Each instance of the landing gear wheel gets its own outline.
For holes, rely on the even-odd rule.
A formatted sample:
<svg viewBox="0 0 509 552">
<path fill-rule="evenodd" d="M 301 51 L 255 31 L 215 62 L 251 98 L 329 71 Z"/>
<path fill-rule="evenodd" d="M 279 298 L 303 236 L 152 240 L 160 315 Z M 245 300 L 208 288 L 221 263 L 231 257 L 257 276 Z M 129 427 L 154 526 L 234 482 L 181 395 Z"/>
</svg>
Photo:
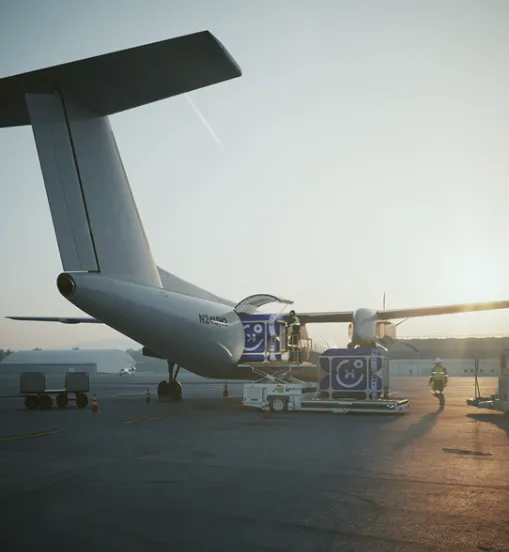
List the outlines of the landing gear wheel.
<svg viewBox="0 0 509 552">
<path fill-rule="evenodd" d="M 39 406 L 41 410 L 51 410 L 53 405 L 53 401 L 50 395 L 45 394 L 40 396 L 39 402 Z"/>
<path fill-rule="evenodd" d="M 168 384 L 169 388 L 169 395 L 174 401 L 178 401 L 182 400 L 182 388 L 181 383 L 175 380 L 173 381 L 172 381 Z"/>
<path fill-rule="evenodd" d="M 58 407 L 62 409 L 63 408 L 65 408 L 68 404 L 68 398 L 67 393 L 59 393 L 56 398 L 56 402 Z"/>
<path fill-rule="evenodd" d="M 85 408 L 88 404 L 88 396 L 83 393 L 76 393 L 76 404 L 78 408 Z"/>
<path fill-rule="evenodd" d="M 277 397 L 279 398 L 272 399 L 270 405 L 272 410 L 276 412 L 282 412 L 286 410 L 286 400 L 283 398 Z"/>
<path fill-rule="evenodd" d="M 26 396 L 25 399 L 24 403 L 26 408 L 30 410 L 33 410 L 37 408 L 39 404 L 39 398 L 36 396 Z"/>
<path fill-rule="evenodd" d="M 161 381 L 158 386 L 157 395 L 158 393 L 158 398 L 164 398 L 169 397 L 169 385 L 167 381 Z"/>
</svg>

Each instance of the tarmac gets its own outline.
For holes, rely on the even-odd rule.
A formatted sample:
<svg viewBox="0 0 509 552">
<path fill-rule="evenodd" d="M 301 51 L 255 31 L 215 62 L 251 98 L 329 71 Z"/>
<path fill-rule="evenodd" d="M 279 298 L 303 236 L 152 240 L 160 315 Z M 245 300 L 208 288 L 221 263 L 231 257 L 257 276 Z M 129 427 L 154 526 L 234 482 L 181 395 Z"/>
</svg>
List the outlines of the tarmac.
<svg viewBox="0 0 509 552">
<path fill-rule="evenodd" d="M 270 418 L 240 405 L 242 383 L 229 383 L 229 399 L 221 398 L 223 382 L 213 382 L 183 373 L 184 401 L 177 403 L 158 403 L 154 392 L 162 375 L 138 373 L 134 376 L 91 376 L 91 392 L 97 395 L 100 413 L 77 408 L 72 403 L 64 410 L 26 411 L 21 398 L 0 399 L 0 536 L 6 550 L 53 550 L 65 546 L 74 550 L 115 551 L 293 551 L 509 551 L 509 416 L 468 407 L 464 399 L 473 396 L 473 378 L 452 378 L 446 392 L 446 407 L 441 411 L 424 378 L 392 379 L 394 396 L 411 398 L 410 412 L 402 415 L 339 415 L 319 413 L 273 413 Z M 19 380 L 0 377 L 0 395 L 7 398 Z M 496 378 L 481 378 L 481 392 L 488 395 L 496 389 Z M 151 404 L 144 403 L 147 386 L 152 392 Z"/>
</svg>

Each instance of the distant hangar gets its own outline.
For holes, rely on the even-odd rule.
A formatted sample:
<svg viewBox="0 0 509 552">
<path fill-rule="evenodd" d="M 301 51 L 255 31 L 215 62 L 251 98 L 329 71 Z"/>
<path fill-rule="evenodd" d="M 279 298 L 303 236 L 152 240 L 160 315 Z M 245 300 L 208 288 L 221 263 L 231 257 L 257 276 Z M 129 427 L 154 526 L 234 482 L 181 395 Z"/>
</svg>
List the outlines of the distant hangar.
<svg viewBox="0 0 509 552">
<path fill-rule="evenodd" d="M 122 368 L 130 369 L 135 367 L 135 361 L 127 352 L 117 349 L 74 349 L 70 350 L 34 350 L 13 352 L 0 363 L 0 374 L 17 374 L 30 371 L 41 372 L 48 374 L 57 374 L 69 372 L 86 372 L 90 374 L 99 373 L 119 373 Z"/>
<path fill-rule="evenodd" d="M 391 374 L 395 376 L 422 376 L 429 377 L 436 357 L 440 357 L 451 376 L 473 377 L 477 363 L 479 376 L 498 376 L 500 363 L 500 355 L 504 349 L 509 349 L 509 336 L 479 336 L 477 337 L 438 337 L 404 338 L 391 349 L 390 359 Z M 418 352 L 409 348 L 408 345 L 416 348 Z"/>
</svg>

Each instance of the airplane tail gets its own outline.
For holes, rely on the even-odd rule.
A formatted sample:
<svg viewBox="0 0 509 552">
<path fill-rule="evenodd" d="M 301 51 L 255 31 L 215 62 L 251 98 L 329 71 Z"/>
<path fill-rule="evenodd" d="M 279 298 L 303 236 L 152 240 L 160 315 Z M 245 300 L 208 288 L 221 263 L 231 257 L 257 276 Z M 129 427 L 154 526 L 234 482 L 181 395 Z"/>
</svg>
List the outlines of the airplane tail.
<svg viewBox="0 0 509 552">
<path fill-rule="evenodd" d="M 241 69 L 216 38 L 206 31 L 5 78 L 0 79 L 0 128 L 28 125 L 32 127 L 62 263 L 64 271 L 88 271 L 143 284 L 161 286 L 160 274 L 152 256 L 110 124 L 108 116 L 120 112 L 241 76 Z"/>
</svg>

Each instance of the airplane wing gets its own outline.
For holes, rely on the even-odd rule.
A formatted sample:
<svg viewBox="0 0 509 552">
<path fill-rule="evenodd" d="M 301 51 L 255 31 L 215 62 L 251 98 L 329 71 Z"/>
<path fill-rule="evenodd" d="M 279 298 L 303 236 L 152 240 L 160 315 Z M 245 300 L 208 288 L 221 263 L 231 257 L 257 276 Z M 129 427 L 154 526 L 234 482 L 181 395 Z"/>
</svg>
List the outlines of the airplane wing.
<svg viewBox="0 0 509 552">
<path fill-rule="evenodd" d="M 451 314 L 505 309 L 509 309 L 509 301 L 495 301 L 493 302 L 486 302 L 459 304 L 440 306 L 414 308 L 392 309 L 380 310 L 376 312 L 377 319 L 386 320 L 430 316 Z M 342 311 L 338 312 L 298 313 L 297 314 L 302 324 L 313 323 L 347 323 L 353 321 L 353 311 Z"/>
<path fill-rule="evenodd" d="M 354 313 L 351 311 L 341 311 L 339 312 L 332 312 L 310 313 L 303 313 L 297 312 L 297 316 L 298 316 L 302 324 L 313 323 L 339 323 L 352 322 Z"/>
<path fill-rule="evenodd" d="M 431 316 L 481 311 L 509 309 L 509 301 L 496 301 L 494 302 L 486 302 L 459 304 L 444 306 L 398 309 L 381 310 L 377 311 L 378 318 L 383 320 Z"/>
<path fill-rule="evenodd" d="M 471 303 L 429 307 L 412 308 L 381 310 L 377 311 L 376 315 L 378 319 L 384 320 L 430 316 L 462 313 L 493 310 L 509 309 L 509 301 L 497 301 L 493 302 Z M 302 324 L 315 323 L 347 323 L 353 321 L 354 311 L 337 311 L 338 312 L 297 313 Z M 9 319 L 17 320 L 51 322 L 58 322 L 66 324 L 93 323 L 101 324 L 102 322 L 94 318 L 62 317 L 30 317 L 8 316 Z"/>
<path fill-rule="evenodd" d="M 31 317 L 11 316 L 7 316 L 6 318 L 14 320 L 30 321 L 53 322 L 59 322 L 65 324 L 69 324 L 92 323 L 100 324 L 104 322 L 102 322 L 94 318 L 67 317 Z"/>
</svg>

